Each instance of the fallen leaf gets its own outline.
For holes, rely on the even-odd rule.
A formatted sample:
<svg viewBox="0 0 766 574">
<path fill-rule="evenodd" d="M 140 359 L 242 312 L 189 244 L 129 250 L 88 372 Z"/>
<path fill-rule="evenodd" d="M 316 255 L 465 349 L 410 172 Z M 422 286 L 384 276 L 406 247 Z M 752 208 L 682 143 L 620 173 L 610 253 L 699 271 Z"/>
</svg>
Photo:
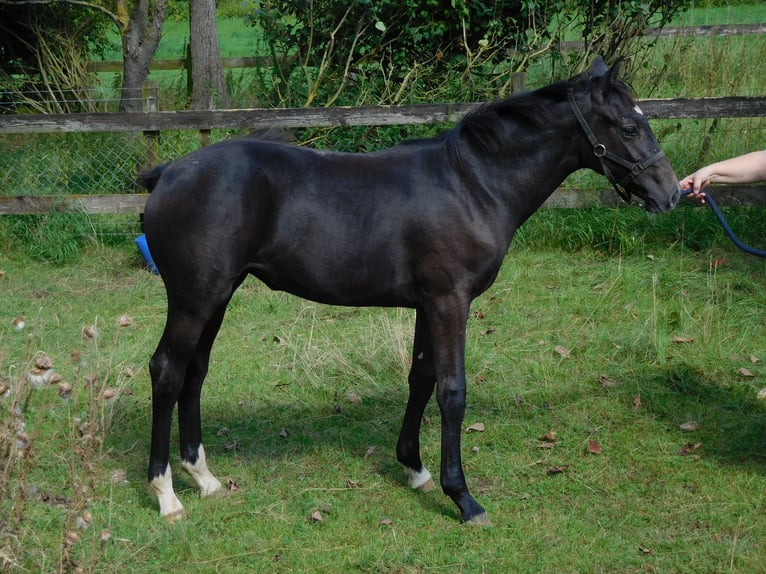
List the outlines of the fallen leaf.
<svg viewBox="0 0 766 574">
<path fill-rule="evenodd" d="M 24 329 L 26 325 L 24 317 L 18 317 L 13 320 L 13 325 L 15 329 L 15 330 L 20 331 Z"/>
<path fill-rule="evenodd" d="M 310 522 L 319 523 L 321 523 L 323 520 L 322 514 L 318 511 L 315 511 L 310 515 L 309 520 Z"/>
<path fill-rule="evenodd" d="M 389 527 L 392 526 L 393 522 L 391 519 L 387 518 L 382 518 L 379 523 L 381 526 L 385 526 Z"/>
<path fill-rule="evenodd" d="M 587 450 L 589 453 L 596 454 L 601 454 L 602 452 L 602 448 L 599 443 L 595 440 L 589 440 L 587 446 Z"/>
<path fill-rule="evenodd" d="M 357 488 L 359 487 L 359 483 L 353 480 L 349 479 L 347 479 L 346 482 L 346 487 L 349 488 Z"/>
<path fill-rule="evenodd" d="M 369 458 L 373 455 L 376 450 L 376 446 L 372 445 L 368 447 L 364 456 L 365 459 Z"/>
<path fill-rule="evenodd" d="M 279 435 L 283 438 L 287 438 L 289 435 L 288 431 L 283 427 L 282 427 L 279 432 Z"/>
<path fill-rule="evenodd" d="M 691 432 L 699 430 L 700 426 L 699 422 L 693 421 L 689 421 L 680 425 L 680 429 L 684 431 L 688 431 Z"/>
<path fill-rule="evenodd" d="M 113 398 L 118 395 L 118 391 L 110 388 L 111 389 L 104 389 L 101 394 L 101 396 L 104 400 L 108 400 Z"/>
<path fill-rule="evenodd" d="M 222 427 L 217 431 L 216 436 L 226 436 L 230 434 L 230 429 L 226 427 Z"/>
<path fill-rule="evenodd" d="M 82 334 L 83 338 L 90 340 L 94 339 L 98 337 L 98 330 L 95 325 L 89 325 L 82 328 Z"/>
<path fill-rule="evenodd" d="M 551 467 L 547 470 L 547 474 L 552 475 L 560 474 L 565 472 L 570 466 L 569 464 L 563 464 L 565 465 L 560 465 Z"/>
<path fill-rule="evenodd" d="M 615 386 L 616 383 L 609 378 L 606 374 L 601 374 L 599 377 L 599 382 L 603 387 L 608 388 Z"/>
<path fill-rule="evenodd" d="M 476 422 L 478 423 L 474 423 L 468 427 L 467 426 L 466 432 L 484 432 L 485 430 L 485 425 L 480 422 Z"/>
<path fill-rule="evenodd" d="M 761 361 L 760 360 L 758 357 L 757 357 L 753 355 L 750 355 L 749 359 L 751 363 L 755 364 Z"/>
<path fill-rule="evenodd" d="M 480 332 L 480 335 L 489 335 L 495 332 L 496 330 L 496 328 L 492 327 L 488 327 L 487 329 Z"/>
<path fill-rule="evenodd" d="M 762 388 L 757 394 L 757 399 L 759 400 L 766 401 L 766 388 Z"/>
<path fill-rule="evenodd" d="M 553 430 L 549 430 L 540 437 L 539 440 L 541 441 L 554 443 L 557 442 L 557 435 L 555 431 Z"/>
<path fill-rule="evenodd" d="M 653 551 L 649 549 L 641 546 L 639 546 L 639 551 L 643 554 L 651 554 L 652 552 Z"/>
<path fill-rule="evenodd" d="M 691 337 L 687 337 L 677 336 L 672 339 L 672 342 L 677 344 L 684 343 L 693 343 L 695 338 Z"/>
<path fill-rule="evenodd" d="M 701 447 L 701 442 L 693 443 L 689 442 L 684 445 L 681 449 L 680 454 L 683 456 L 687 455 Z"/>
<path fill-rule="evenodd" d="M 738 371 L 739 374 L 744 377 L 753 377 L 755 376 L 751 371 L 746 368 L 742 367 Z"/>
<path fill-rule="evenodd" d="M 564 359 L 569 359 L 571 356 L 571 351 L 560 345 L 557 345 L 554 349 L 556 353 L 557 353 Z"/>
<path fill-rule="evenodd" d="M 118 326 L 122 327 L 126 327 L 132 325 L 133 321 L 133 319 L 129 316 L 125 315 L 121 315 L 117 320 L 117 322 Z"/>
<path fill-rule="evenodd" d="M 638 410 L 642 405 L 640 395 L 636 395 L 633 400 L 632 402 L 634 410 Z"/>
<path fill-rule="evenodd" d="M 237 492 L 241 491 L 241 487 L 232 479 L 228 478 L 226 482 L 226 487 L 228 491 L 233 492 Z"/>
<path fill-rule="evenodd" d="M 715 269 L 719 267 L 727 265 L 728 262 L 727 259 L 720 257 L 722 258 L 717 258 L 712 261 L 711 263 L 711 267 Z"/>
<path fill-rule="evenodd" d="M 480 447 L 476 446 L 474 446 L 471 448 L 471 452 L 476 453 L 480 451 Z"/>
</svg>

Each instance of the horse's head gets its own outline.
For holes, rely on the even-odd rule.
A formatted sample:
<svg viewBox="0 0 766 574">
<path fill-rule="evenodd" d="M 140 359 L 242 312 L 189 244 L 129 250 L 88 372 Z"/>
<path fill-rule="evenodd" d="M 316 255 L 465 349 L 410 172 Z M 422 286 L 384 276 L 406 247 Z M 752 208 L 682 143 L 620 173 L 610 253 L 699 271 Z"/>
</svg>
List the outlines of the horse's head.
<svg viewBox="0 0 766 574">
<path fill-rule="evenodd" d="M 680 196 L 677 178 L 669 162 L 660 148 L 646 118 L 638 107 L 628 86 L 619 79 L 620 60 L 609 69 L 599 56 L 591 67 L 588 81 L 576 83 L 569 93 L 570 106 L 592 149 L 592 168 L 607 177 L 621 197 L 629 202 L 632 193 L 643 200 L 646 210 L 653 212 L 666 212 L 674 208 Z M 587 98 L 587 90 L 583 91 L 584 86 L 590 86 L 590 99 Z"/>
</svg>

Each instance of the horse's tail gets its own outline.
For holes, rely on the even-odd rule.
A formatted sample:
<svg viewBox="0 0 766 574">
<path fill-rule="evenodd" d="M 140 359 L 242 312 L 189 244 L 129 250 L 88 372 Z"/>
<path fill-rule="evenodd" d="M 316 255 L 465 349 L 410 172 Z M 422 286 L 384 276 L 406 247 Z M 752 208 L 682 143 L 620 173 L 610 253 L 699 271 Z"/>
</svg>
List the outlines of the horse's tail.
<svg viewBox="0 0 766 574">
<path fill-rule="evenodd" d="M 154 189 L 164 170 L 169 164 L 168 163 L 164 163 L 140 172 L 137 177 L 138 183 L 150 192 Z"/>
</svg>

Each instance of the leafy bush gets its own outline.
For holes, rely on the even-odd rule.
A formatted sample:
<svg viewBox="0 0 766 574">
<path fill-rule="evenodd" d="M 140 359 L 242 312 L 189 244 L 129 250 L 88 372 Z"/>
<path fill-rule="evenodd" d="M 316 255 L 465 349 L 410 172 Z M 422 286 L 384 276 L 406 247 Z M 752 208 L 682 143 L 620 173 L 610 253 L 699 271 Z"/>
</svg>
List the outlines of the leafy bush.
<svg viewBox="0 0 766 574">
<path fill-rule="evenodd" d="M 367 69 L 382 70 L 383 74 L 400 82 L 407 82 L 415 68 L 426 66 L 428 70 L 419 76 L 430 78 L 432 85 L 441 85 L 445 71 L 457 68 L 475 68 L 480 62 L 483 74 L 490 76 L 525 70 L 536 60 L 547 56 L 561 64 L 561 76 L 569 75 L 595 54 L 602 54 L 610 60 L 635 50 L 633 41 L 647 26 L 662 26 L 689 5 L 689 0 L 595 0 L 515 0 L 498 2 L 457 0 L 400 1 L 340 0 L 318 0 L 308 3 L 296 0 L 254 0 L 249 22 L 261 28 L 273 56 L 276 84 L 283 94 L 300 95 L 306 105 L 316 101 L 335 102 L 339 89 L 353 83 Z M 556 48 L 560 41 L 569 39 L 585 40 L 585 50 L 567 53 L 566 59 Z M 285 56 L 293 57 L 292 64 L 286 63 Z"/>
</svg>

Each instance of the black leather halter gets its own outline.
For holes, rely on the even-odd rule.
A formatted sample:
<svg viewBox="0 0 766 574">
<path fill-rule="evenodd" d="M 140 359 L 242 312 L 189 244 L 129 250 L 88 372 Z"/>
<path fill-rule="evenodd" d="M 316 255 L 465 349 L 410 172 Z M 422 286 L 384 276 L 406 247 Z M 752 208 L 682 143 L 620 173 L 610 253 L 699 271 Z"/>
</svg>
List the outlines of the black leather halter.
<svg viewBox="0 0 766 574">
<path fill-rule="evenodd" d="M 596 137 L 576 103 L 572 88 L 568 92 L 568 100 L 571 108 L 586 136 L 593 147 L 593 153 L 600 160 L 604 174 L 612 185 L 619 196 L 628 203 L 631 201 L 631 193 L 624 188 L 625 184 L 635 179 L 644 171 L 666 155 L 660 150 L 644 161 L 631 162 L 609 151 L 604 144 L 598 142 Z M 606 163 L 607 159 L 627 169 L 626 175 L 618 181 Z"/>
</svg>

